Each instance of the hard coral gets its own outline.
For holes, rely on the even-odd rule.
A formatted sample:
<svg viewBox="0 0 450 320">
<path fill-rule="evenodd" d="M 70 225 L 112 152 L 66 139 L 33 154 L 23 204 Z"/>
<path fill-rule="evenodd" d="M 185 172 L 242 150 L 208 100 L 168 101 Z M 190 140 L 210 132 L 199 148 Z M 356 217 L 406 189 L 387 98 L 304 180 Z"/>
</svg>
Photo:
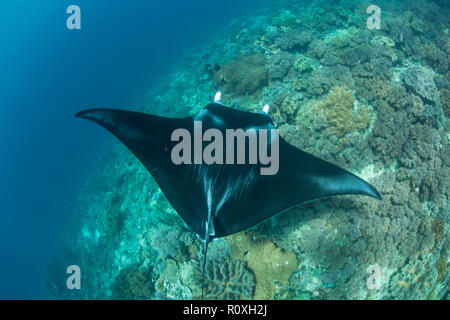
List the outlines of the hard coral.
<svg viewBox="0 0 450 320">
<path fill-rule="evenodd" d="M 187 251 L 189 246 L 192 245 L 192 238 L 185 232 L 165 226 L 160 226 L 162 227 L 156 229 L 151 235 L 151 243 L 153 248 L 158 251 L 159 257 L 163 260 L 169 257 L 176 258 L 183 250 Z"/>
<path fill-rule="evenodd" d="M 112 298 L 117 299 L 133 300 L 142 299 L 144 300 L 152 298 L 152 294 L 154 290 L 154 285 L 152 282 L 152 274 L 151 269 L 147 269 L 146 267 L 140 268 L 137 266 L 131 266 L 121 270 L 115 279 L 111 287 L 112 291 Z"/>
<path fill-rule="evenodd" d="M 104 231 L 103 229 L 104 234 L 107 239 L 115 239 L 120 233 L 123 227 L 124 223 L 124 215 L 120 209 L 120 197 L 115 193 L 107 192 L 105 196 L 106 204 L 107 211 L 105 212 L 104 219 Z"/>
<path fill-rule="evenodd" d="M 238 58 L 227 63 L 220 68 L 214 75 L 214 86 L 219 89 L 237 96 L 253 95 L 257 90 L 262 88 L 267 82 L 268 78 L 268 74 L 266 66 L 266 60 L 264 56 L 260 54 L 256 54 L 248 56 L 238 56 Z"/>
<path fill-rule="evenodd" d="M 288 10 L 283 12 L 278 16 L 272 18 L 272 23 L 274 26 L 283 27 L 294 27 L 298 25 L 299 23 L 299 19 Z"/>
<path fill-rule="evenodd" d="M 299 72 L 302 73 L 311 71 L 313 68 L 312 64 L 311 59 L 303 55 L 301 55 L 295 60 L 294 64 L 294 68 Z"/>
<path fill-rule="evenodd" d="M 436 297 L 442 296 L 449 284 L 445 282 L 446 270 L 446 262 L 440 258 L 436 259 L 437 262 L 433 265 L 435 259 L 430 252 L 418 258 L 417 260 L 409 262 L 407 265 L 400 269 L 401 271 L 393 275 L 390 280 L 388 292 L 391 293 L 391 298 L 398 299 L 436 299 Z"/>
<path fill-rule="evenodd" d="M 420 96 L 428 101 L 435 103 L 439 101 L 440 99 L 438 90 L 433 79 L 433 75 L 429 70 L 422 67 L 412 67 L 405 70 L 402 75 L 402 79 L 405 85 L 411 90 Z"/>
<path fill-rule="evenodd" d="M 234 260 L 230 260 L 222 262 L 210 261 L 207 262 L 205 272 L 205 293 L 204 298 L 212 300 L 243 300 L 252 299 L 255 286 L 255 277 L 246 267 L 244 261 Z M 198 292 L 193 296 L 201 297 L 202 276 L 202 268 L 199 265 L 194 271 L 194 279 L 195 289 Z"/>
<path fill-rule="evenodd" d="M 280 287 L 287 286 L 289 279 L 296 268 L 298 263 L 296 256 L 292 251 L 283 251 L 275 246 L 273 242 L 267 239 L 261 239 L 257 233 L 253 232 L 246 233 L 242 232 L 229 237 L 235 259 L 246 260 L 249 268 L 254 272 L 256 279 L 256 285 L 254 299 L 273 299 L 276 292 Z"/>
<path fill-rule="evenodd" d="M 342 87 L 335 87 L 328 94 L 327 98 L 317 103 L 314 108 L 318 111 L 324 113 L 328 121 L 333 127 L 335 134 L 339 136 L 343 136 L 356 130 L 360 130 L 364 131 L 370 123 L 371 115 L 370 109 L 360 106 L 358 111 L 356 112 L 353 107 L 355 100 L 352 95 L 351 92 Z"/>
<path fill-rule="evenodd" d="M 268 69 L 269 75 L 270 80 L 280 80 L 284 78 L 288 73 L 292 67 L 294 59 L 292 55 L 285 51 L 280 51 L 271 57 Z"/>
<path fill-rule="evenodd" d="M 292 30 L 287 32 L 284 37 L 279 37 L 281 38 L 276 39 L 274 44 L 284 50 L 291 51 L 299 51 L 307 48 L 309 44 L 314 40 L 314 34 L 310 31 L 304 31 Z"/>
<path fill-rule="evenodd" d="M 294 97 L 287 94 L 282 94 L 277 97 L 273 103 L 274 110 L 273 111 L 273 117 L 275 121 L 278 125 L 288 122 L 292 122 L 295 117 L 300 105 L 300 101 Z"/>
</svg>

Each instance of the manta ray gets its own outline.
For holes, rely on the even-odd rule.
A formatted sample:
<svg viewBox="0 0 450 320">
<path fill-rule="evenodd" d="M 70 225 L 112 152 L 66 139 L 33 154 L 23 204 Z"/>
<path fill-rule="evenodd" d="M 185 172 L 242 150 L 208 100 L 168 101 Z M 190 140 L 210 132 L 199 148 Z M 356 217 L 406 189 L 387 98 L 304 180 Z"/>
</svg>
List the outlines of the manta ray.
<svg viewBox="0 0 450 320">
<path fill-rule="evenodd" d="M 240 129 L 255 132 L 276 130 L 274 123 L 269 114 L 269 105 L 265 106 L 262 112 L 251 112 L 225 106 L 220 101 L 220 92 L 211 103 L 196 114 L 182 118 L 170 118 L 132 111 L 98 108 L 79 112 L 76 116 L 93 121 L 110 131 L 115 136 L 136 156 L 154 178 L 169 202 L 188 226 L 204 242 L 203 259 L 203 278 L 205 270 L 208 244 L 214 239 L 234 234 L 248 229 L 277 214 L 292 207 L 321 198 L 340 195 L 365 195 L 381 201 L 381 196 L 375 188 L 359 177 L 331 163 L 316 157 L 297 148 L 285 141 L 282 137 L 278 138 L 278 167 L 276 173 L 265 175 L 260 173 L 265 164 L 249 161 L 251 154 L 245 155 L 245 160 L 231 164 L 218 161 L 210 163 L 196 159 L 194 154 L 183 154 L 190 161 L 180 162 L 173 161 L 173 150 L 181 142 L 173 137 L 175 131 L 180 129 L 195 135 L 196 124 L 201 122 L 203 130 L 213 129 L 216 134 L 221 133 L 225 136 L 229 129 Z M 191 144 L 195 149 L 208 143 L 196 141 L 184 141 L 186 145 Z M 265 140 L 274 153 L 274 140 L 269 137 Z M 222 152 L 230 151 L 230 146 L 224 143 Z M 245 139 L 245 145 L 249 147 L 249 139 Z M 205 286 L 202 282 L 202 299 Z M 231 148 L 238 151 L 236 145 Z"/>
</svg>

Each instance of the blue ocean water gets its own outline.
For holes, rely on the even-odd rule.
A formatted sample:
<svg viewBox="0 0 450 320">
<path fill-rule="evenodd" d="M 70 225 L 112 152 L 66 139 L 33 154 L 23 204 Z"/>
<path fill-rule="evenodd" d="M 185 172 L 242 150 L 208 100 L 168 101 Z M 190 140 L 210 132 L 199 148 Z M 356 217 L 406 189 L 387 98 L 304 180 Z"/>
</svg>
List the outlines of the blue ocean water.
<svg viewBox="0 0 450 320">
<path fill-rule="evenodd" d="M 257 7 L 261 0 L 229 0 L 220 2 L 203 0 L 169 0 L 49 1 L 16 0 L 0 2 L 0 200 L 0 299 L 27 298 L 45 298 L 44 285 L 45 269 L 56 253 L 58 245 L 57 233 L 64 227 L 67 217 L 67 209 L 75 187 L 80 183 L 79 177 L 85 177 L 99 142 L 109 136 L 99 128 L 74 118 L 74 114 L 81 109 L 91 107 L 129 107 L 134 105 L 154 83 L 176 64 L 184 52 L 200 44 L 229 23 L 233 18 Z M 71 3 L 81 7 L 82 30 L 67 30 L 66 25 L 66 9 Z"/>
</svg>

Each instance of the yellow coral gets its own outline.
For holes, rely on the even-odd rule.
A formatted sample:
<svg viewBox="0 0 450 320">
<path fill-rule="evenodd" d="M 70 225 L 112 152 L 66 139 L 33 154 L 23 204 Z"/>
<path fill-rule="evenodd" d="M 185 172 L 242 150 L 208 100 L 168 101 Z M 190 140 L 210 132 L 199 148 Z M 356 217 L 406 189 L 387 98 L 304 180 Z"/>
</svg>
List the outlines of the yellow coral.
<svg viewBox="0 0 450 320">
<path fill-rule="evenodd" d="M 371 111 L 368 107 L 360 106 L 358 108 L 354 108 L 355 100 L 352 95 L 351 92 L 342 87 L 336 87 L 331 89 L 327 97 L 323 100 L 316 103 L 314 107 L 315 110 L 324 114 L 336 135 L 343 136 L 356 130 L 365 131 L 369 125 L 372 116 Z"/>
<path fill-rule="evenodd" d="M 410 283 L 409 283 L 405 281 L 399 281 L 398 280 L 397 285 L 403 288 L 408 290 L 411 286 Z"/>
<path fill-rule="evenodd" d="M 247 261 L 248 266 L 254 273 L 256 280 L 254 299 L 272 299 L 276 292 L 287 286 L 289 279 L 293 272 L 297 267 L 298 262 L 295 254 L 291 251 L 283 251 L 275 246 L 273 242 L 267 239 L 263 239 L 257 232 L 242 232 L 227 238 L 231 245 L 233 252 L 234 258 Z"/>
</svg>

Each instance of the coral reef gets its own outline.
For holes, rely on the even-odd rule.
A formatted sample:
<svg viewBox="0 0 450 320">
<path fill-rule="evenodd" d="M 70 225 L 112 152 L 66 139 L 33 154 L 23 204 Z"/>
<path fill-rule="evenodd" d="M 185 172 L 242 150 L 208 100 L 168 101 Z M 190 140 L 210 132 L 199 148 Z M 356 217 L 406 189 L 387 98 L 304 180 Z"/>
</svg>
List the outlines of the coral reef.
<svg viewBox="0 0 450 320">
<path fill-rule="evenodd" d="M 448 299 L 450 237 L 449 233 L 450 163 L 449 125 L 450 99 L 448 16 L 450 8 L 437 1 L 407 0 L 392 1 L 382 0 L 377 4 L 383 9 L 382 29 L 376 31 L 365 28 L 367 17 L 365 5 L 359 1 L 315 1 L 311 3 L 288 0 L 281 0 L 260 8 L 262 12 L 234 20 L 223 34 L 185 58 L 178 68 L 149 92 L 138 109 L 145 112 L 174 116 L 184 116 L 204 108 L 214 90 L 223 90 L 223 103 L 247 110 L 260 111 L 264 103 L 270 103 L 272 116 L 284 139 L 303 150 L 354 172 L 374 185 L 382 193 L 383 202 L 355 196 L 325 199 L 291 209 L 260 224 L 251 231 L 237 234 L 211 243 L 208 255 L 208 298 L 305 299 Z M 89 277 L 84 283 L 86 291 L 69 293 L 61 287 L 62 279 L 50 277 L 47 285 L 53 296 L 71 299 L 102 299 L 116 296 L 159 299 L 188 299 L 198 296 L 198 271 L 202 256 L 201 244 L 175 212 L 143 166 L 121 146 L 107 143 L 99 153 L 99 158 L 75 204 L 71 231 L 64 235 L 69 250 L 66 257 L 52 265 L 52 270 L 62 268 L 70 261 L 76 261 Z M 381 272 L 381 288 L 375 291 L 367 287 L 368 267 L 378 265 Z"/>
</svg>

